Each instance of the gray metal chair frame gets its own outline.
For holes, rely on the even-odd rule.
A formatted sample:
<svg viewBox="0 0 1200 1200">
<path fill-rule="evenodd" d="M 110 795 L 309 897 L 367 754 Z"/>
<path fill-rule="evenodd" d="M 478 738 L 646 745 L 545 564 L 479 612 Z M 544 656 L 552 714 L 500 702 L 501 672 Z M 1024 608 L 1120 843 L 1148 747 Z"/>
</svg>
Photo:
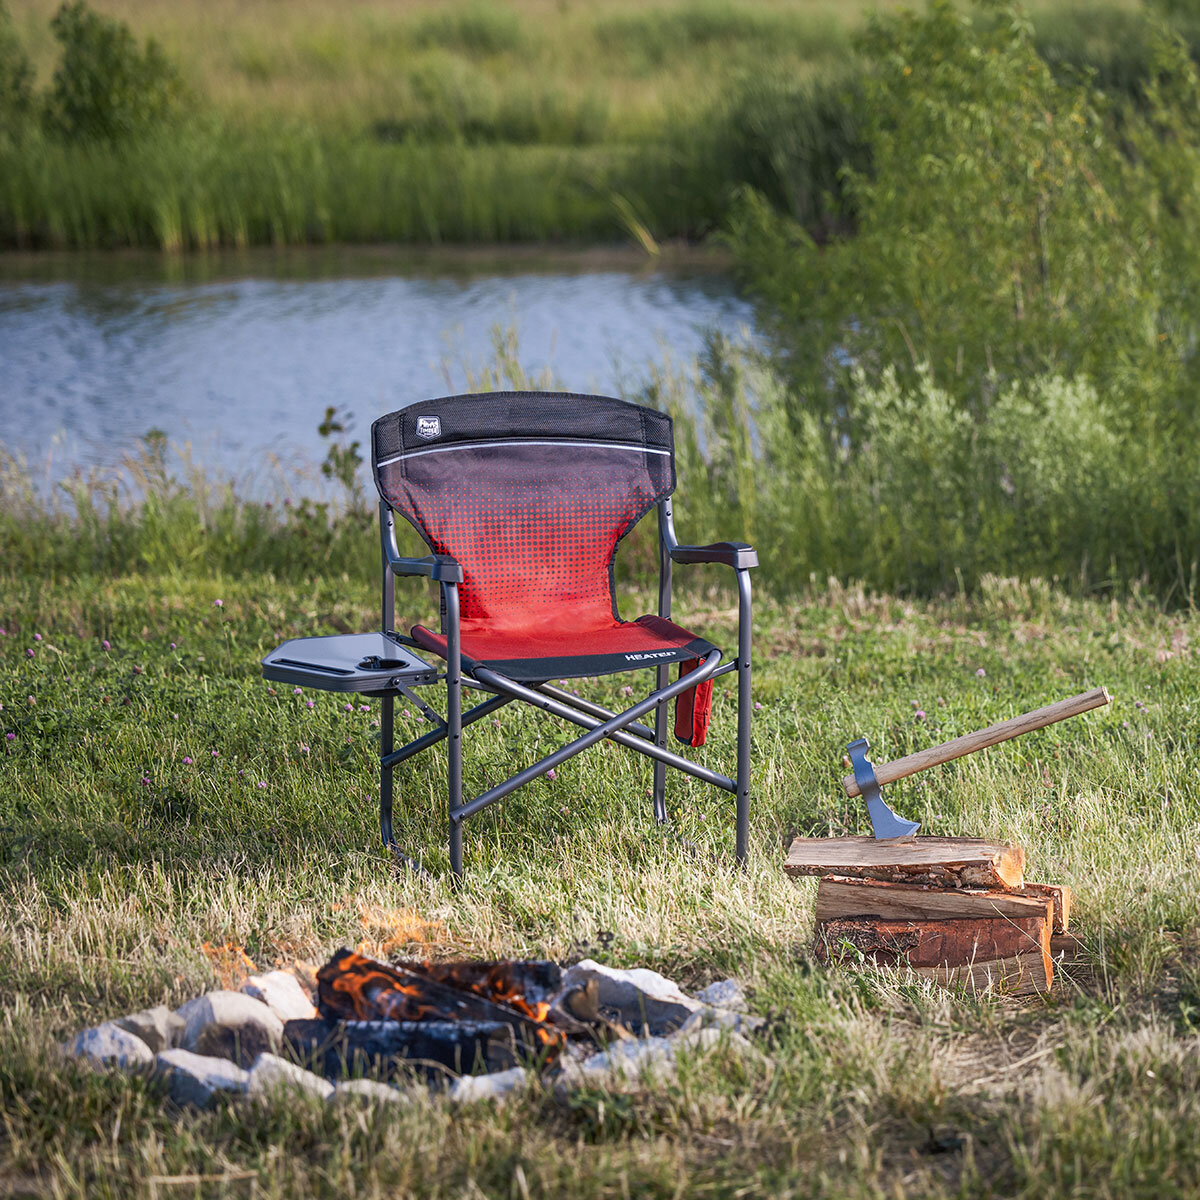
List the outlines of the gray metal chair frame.
<svg viewBox="0 0 1200 1200">
<path fill-rule="evenodd" d="M 620 714 L 561 690 L 546 681 L 525 685 L 482 666 L 464 676 L 460 645 L 458 588 L 463 579 L 462 568 L 449 556 L 402 557 L 397 546 L 394 512 L 381 500 L 382 628 L 407 645 L 417 645 L 409 636 L 395 633 L 395 585 L 397 577 L 425 577 L 439 584 L 447 645 L 445 679 L 447 700 L 444 720 L 405 687 L 398 688 L 435 724 L 431 731 L 399 748 L 394 748 L 394 693 L 382 698 L 380 777 L 380 830 L 385 847 L 404 856 L 395 840 L 393 821 L 394 770 L 398 764 L 446 740 L 448 744 L 448 794 L 449 854 L 452 871 L 459 876 L 463 868 L 463 824 L 466 819 L 605 738 L 653 759 L 653 814 L 658 825 L 667 824 L 666 770 L 669 766 L 735 795 L 735 851 L 737 863 L 744 863 L 748 854 L 750 797 L 752 592 L 749 572 L 758 562 L 754 549 L 743 543 L 718 543 L 707 546 L 680 546 L 675 534 L 671 498 L 657 502 L 660 568 L 658 614 L 670 618 L 674 564 L 721 564 L 734 570 L 738 593 L 738 658 L 721 664 L 721 651 L 711 651 L 696 670 L 671 682 L 667 665 L 656 667 L 656 690 Z M 553 716 L 584 728 L 587 732 L 466 802 L 462 793 L 462 736 L 464 728 L 516 700 L 523 701 Z M 730 778 L 667 749 L 669 701 L 689 687 L 733 672 L 737 674 L 737 737 L 735 777 Z M 463 688 L 490 695 L 463 712 Z M 640 721 L 653 710 L 653 729 Z"/>
</svg>

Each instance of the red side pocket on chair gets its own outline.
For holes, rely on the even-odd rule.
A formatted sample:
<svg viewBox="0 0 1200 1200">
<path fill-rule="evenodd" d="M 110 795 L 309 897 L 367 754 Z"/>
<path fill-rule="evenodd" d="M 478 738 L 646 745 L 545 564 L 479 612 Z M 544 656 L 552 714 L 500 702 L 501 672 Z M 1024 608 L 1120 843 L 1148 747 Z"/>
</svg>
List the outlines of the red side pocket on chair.
<svg viewBox="0 0 1200 1200">
<path fill-rule="evenodd" d="M 711 678 L 677 695 L 675 705 L 675 736 L 680 742 L 693 747 L 701 747 L 705 742 L 712 709 L 713 683 Z M 700 665 L 700 659 L 689 659 L 680 663 L 680 678 L 694 670 Z"/>
</svg>

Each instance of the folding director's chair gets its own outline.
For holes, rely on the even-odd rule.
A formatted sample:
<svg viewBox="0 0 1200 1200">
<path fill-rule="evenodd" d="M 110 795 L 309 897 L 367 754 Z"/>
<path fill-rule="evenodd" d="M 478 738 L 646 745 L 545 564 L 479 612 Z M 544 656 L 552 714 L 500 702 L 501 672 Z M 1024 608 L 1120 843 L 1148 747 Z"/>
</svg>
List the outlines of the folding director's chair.
<svg viewBox="0 0 1200 1200">
<path fill-rule="evenodd" d="M 453 872 L 461 871 L 463 821 L 605 738 L 653 759 L 653 813 L 659 824 L 666 823 L 665 770 L 670 766 L 736 795 L 736 858 L 742 863 L 747 853 L 750 776 L 751 590 L 749 571 L 758 564 L 755 551 L 743 542 L 681 547 L 675 539 L 670 498 L 676 484 L 671 418 L 657 411 L 614 399 L 560 393 L 505 392 L 422 401 L 380 418 L 372 425 L 372 465 L 379 493 L 383 568 L 382 620 L 385 636 L 445 660 L 446 720 L 422 705 L 436 727 L 398 750 L 393 748 L 394 692 L 382 696 L 380 824 L 383 841 L 393 852 L 393 770 L 400 762 L 446 739 L 449 759 L 449 850 Z M 462 729 L 515 700 L 586 729 L 581 736 L 471 799 L 462 795 Z M 720 649 L 671 621 L 672 566 L 676 563 L 720 563 L 735 570 L 739 596 L 738 657 L 723 664 Z M 661 553 L 658 613 L 624 621 L 617 612 L 613 567 L 618 542 L 657 504 Z M 688 745 L 704 744 L 714 679 L 738 672 L 737 766 L 732 779 L 667 749 L 667 705 L 676 701 L 675 736 Z M 557 679 L 654 669 L 656 689 L 619 715 L 551 685 Z M 441 632 L 416 625 L 407 636 L 394 633 L 395 577 L 424 575 L 441 585 Z M 422 558 L 402 558 L 396 545 L 395 513 L 409 521 L 434 553 Z M 486 696 L 463 713 L 464 687 Z M 670 680 L 669 665 L 679 664 L 679 678 Z M 653 711 L 653 729 L 640 722 Z"/>
</svg>

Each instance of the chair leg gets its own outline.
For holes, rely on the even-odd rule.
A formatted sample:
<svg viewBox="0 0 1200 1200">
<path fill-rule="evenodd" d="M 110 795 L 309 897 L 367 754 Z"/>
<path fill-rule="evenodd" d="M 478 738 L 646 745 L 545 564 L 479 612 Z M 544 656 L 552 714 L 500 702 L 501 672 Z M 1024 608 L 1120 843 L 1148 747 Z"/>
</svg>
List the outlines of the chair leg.
<svg viewBox="0 0 1200 1200">
<path fill-rule="evenodd" d="M 452 873 L 460 877 L 463 869 L 462 817 L 454 815 L 462 807 L 462 686 L 459 632 L 459 614 L 457 589 L 452 585 L 443 588 L 447 603 L 447 669 L 446 673 L 447 693 L 448 791 L 449 835 L 449 854 Z"/>
<path fill-rule="evenodd" d="M 381 726 L 380 809 L 380 831 L 384 847 L 391 850 L 394 845 L 393 820 L 393 766 L 382 761 L 393 752 L 394 726 L 394 697 L 387 695 L 382 700 Z"/>
<path fill-rule="evenodd" d="M 738 690 L 738 710 L 736 792 L 736 859 L 739 864 L 745 864 L 748 853 L 750 790 L 751 732 L 752 703 L 751 686 L 751 589 L 749 570 L 738 570 L 739 605 Z"/>
<path fill-rule="evenodd" d="M 668 820 L 665 798 L 666 764 L 657 758 L 653 763 L 653 809 L 655 821 L 660 825 L 665 825 Z M 668 701 L 662 701 L 656 706 L 654 727 L 655 745 L 665 749 L 667 742 Z M 659 666 L 656 673 L 657 689 L 662 690 L 669 683 L 669 669 L 664 666 Z"/>
</svg>

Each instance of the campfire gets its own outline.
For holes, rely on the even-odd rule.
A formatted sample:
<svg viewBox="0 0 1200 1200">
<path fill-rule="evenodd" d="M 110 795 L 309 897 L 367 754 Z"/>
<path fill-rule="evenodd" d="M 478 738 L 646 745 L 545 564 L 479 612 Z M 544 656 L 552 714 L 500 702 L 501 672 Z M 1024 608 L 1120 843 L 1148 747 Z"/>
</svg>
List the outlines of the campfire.
<svg viewBox="0 0 1200 1200">
<path fill-rule="evenodd" d="M 443 1067 L 460 1075 L 496 1071 L 520 1065 L 551 1066 L 563 1052 L 568 1032 L 600 1035 L 603 1021 L 588 1026 L 554 1001 L 562 986 L 562 971 L 554 963 L 524 961 L 385 964 L 344 948 L 317 972 L 317 1018 L 285 1022 L 284 1038 L 298 1059 L 332 1079 L 363 1072 L 394 1074 L 405 1065 L 439 1073 Z"/>
<path fill-rule="evenodd" d="M 245 976 L 255 965 L 237 948 L 206 948 L 226 986 L 190 1000 L 173 1013 L 165 1005 L 114 1019 L 80 1033 L 63 1049 L 98 1066 L 151 1071 L 165 1078 L 176 1103 L 204 1107 L 229 1094 L 263 1094 L 287 1086 L 330 1100 L 395 1102 L 410 1084 L 447 1091 L 452 1102 L 500 1097 L 542 1074 L 556 1086 L 620 1086 L 651 1072 L 670 1071 L 677 1049 L 708 1050 L 718 1042 L 749 1052 L 745 1034 L 764 1023 L 746 1010 L 745 997 L 734 980 L 720 981 L 691 997 L 666 977 L 646 968 L 619 969 L 585 959 L 565 969 L 550 961 L 381 961 L 345 948 L 314 972 L 306 964 Z"/>
</svg>

